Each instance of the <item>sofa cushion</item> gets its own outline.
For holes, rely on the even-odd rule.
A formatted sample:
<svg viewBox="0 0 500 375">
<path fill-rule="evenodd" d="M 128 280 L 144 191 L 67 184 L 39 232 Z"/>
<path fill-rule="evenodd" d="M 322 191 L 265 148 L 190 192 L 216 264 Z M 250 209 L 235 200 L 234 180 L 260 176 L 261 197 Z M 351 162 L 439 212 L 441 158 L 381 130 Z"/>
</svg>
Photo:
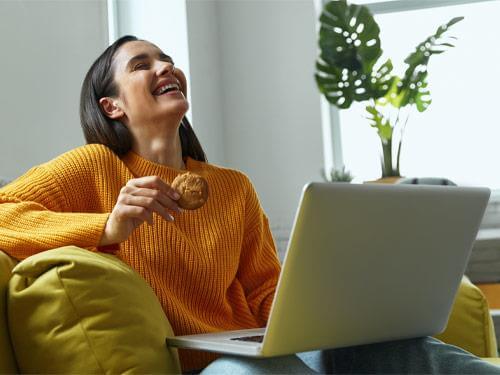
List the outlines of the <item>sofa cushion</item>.
<svg viewBox="0 0 500 375">
<path fill-rule="evenodd" d="M 0 250 L 0 374 L 10 373 L 14 373 L 18 371 L 16 365 L 14 355 L 12 349 L 6 318 L 7 318 L 6 302 L 8 282 L 11 276 L 11 272 L 15 265 L 16 261 Z"/>
<path fill-rule="evenodd" d="M 435 337 L 447 343 L 458 346 L 480 357 L 496 357 L 498 356 L 494 325 L 489 311 L 489 307 L 485 297 L 479 288 L 472 284 L 468 278 L 464 277 L 460 285 L 446 329 L 442 334 Z"/>
<path fill-rule="evenodd" d="M 93 252 L 71 246 L 43 252 L 27 258 L 15 267 L 9 285 L 8 308 L 8 319 L 12 342 L 20 371 L 30 373 L 180 373 L 177 351 L 166 347 L 165 338 L 173 334 L 171 327 L 152 289 L 135 271 L 112 255 Z"/>
<path fill-rule="evenodd" d="M 497 366 L 500 366 L 500 358 L 496 357 L 492 357 L 494 358 L 482 358 L 486 361 Z"/>
</svg>

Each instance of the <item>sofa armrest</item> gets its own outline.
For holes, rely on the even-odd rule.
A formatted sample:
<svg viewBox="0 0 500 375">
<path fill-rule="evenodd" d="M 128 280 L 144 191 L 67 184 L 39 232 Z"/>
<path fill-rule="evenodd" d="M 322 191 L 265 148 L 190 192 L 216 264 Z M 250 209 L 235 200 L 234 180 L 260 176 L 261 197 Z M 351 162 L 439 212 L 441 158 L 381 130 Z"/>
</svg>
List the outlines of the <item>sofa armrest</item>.
<svg viewBox="0 0 500 375">
<path fill-rule="evenodd" d="M 9 334 L 7 322 L 7 310 L 6 303 L 8 283 L 11 276 L 12 269 L 13 269 L 17 262 L 7 254 L 0 250 L 0 374 L 14 373 L 18 372 Z"/>
<path fill-rule="evenodd" d="M 464 276 L 458 291 L 447 326 L 444 332 L 435 337 L 447 343 L 458 346 L 480 357 L 498 357 L 497 344 L 493 322 L 489 311 L 489 307 L 486 299 L 480 289 L 470 282 L 468 278 Z"/>
<path fill-rule="evenodd" d="M 180 373 L 177 351 L 166 346 L 165 339 L 174 333 L 154 292 L 144 279 L 131 268 L 113 255 L 93 252 L 70 246 L 39 253 L 26 259 L 16 265 L 9 283 L 8 300 L 8 321 L 13 347 L 20 371 L 24 373 Z"/>
</svg>

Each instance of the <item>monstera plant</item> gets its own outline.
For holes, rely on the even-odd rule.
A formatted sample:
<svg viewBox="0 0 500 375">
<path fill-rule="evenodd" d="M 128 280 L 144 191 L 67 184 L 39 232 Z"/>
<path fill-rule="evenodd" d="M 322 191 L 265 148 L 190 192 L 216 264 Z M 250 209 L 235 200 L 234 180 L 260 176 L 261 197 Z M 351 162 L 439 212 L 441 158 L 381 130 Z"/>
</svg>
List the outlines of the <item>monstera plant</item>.
<svg viewBox="0 0 500 375">
<path fill-rule="evenodd" d="M 420 43 L 404 61 L 407 66 L 402 78 L 394 74 L 391 58 L 381 62 L 382 52 L 379 27 L 373 16 L 367 7 L 348 3 L 344 0 L 333 0 L 326 4 L 320 17 L 319 43 L 320 55 L 317 60 L 315 77 L 319 90 L 331 104 L 341 109 L 348 109 L 353 102 L 366 102 L 367 119 L 372 127 L 376 129 L 382 145 L 382 177 L 400 176 L 400 160 L 402 136 L 409 114 L 402 120 L 401 109 L 414 107 L 419 112 L 425 111 L 431 102 L 427 79 L 428 75 L 427 68 L 431 56 L 443 53 L 448 47 L 455 47 L 452 43 L 455 38 L 445 35 L 450 27 L 464 18 L 458 17 L 439 27 L 435 33 Z M 397 127 L 402 130 L 396 150 L 393 144 L 393 135 Z"/>
</svg>

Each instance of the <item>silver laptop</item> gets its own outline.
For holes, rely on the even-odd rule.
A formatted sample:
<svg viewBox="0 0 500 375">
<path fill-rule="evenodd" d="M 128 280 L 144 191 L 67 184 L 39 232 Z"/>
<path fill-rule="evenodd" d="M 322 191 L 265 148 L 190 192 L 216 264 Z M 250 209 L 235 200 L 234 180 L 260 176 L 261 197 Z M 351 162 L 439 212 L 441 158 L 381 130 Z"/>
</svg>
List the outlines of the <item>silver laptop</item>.
<svg viewBox="0 0 500 375">
<path fill-rule="evenodd" d="M 267 328 L 172 337 L 168 338 L 166 345 L 254 357 L 271 357 L 312 350 L 343 347 L 437 334 L 445 328 L 453 302 L 490 195 L 489 189 L 441 186 L 328 183 L 309 183 L 303 189 L 270 315 Z"/>
</svg>

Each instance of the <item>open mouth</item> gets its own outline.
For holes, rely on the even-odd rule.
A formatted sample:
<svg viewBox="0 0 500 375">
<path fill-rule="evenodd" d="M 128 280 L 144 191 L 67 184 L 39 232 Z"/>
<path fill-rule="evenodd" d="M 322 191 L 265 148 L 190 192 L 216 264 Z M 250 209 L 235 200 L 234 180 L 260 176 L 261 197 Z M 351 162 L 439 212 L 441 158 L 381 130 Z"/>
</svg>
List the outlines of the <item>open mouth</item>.
<svg viewBox="0 0 500 375">
<path fill-rule="evenodd" d="M 177 92 L 180 92 L 180 87 L 178 84 L 174 83 L 170 83 L 161 86 L 154 91 L 153 93 L 155 96 L 159 96 L 165 94 Z"/>
</svg>

